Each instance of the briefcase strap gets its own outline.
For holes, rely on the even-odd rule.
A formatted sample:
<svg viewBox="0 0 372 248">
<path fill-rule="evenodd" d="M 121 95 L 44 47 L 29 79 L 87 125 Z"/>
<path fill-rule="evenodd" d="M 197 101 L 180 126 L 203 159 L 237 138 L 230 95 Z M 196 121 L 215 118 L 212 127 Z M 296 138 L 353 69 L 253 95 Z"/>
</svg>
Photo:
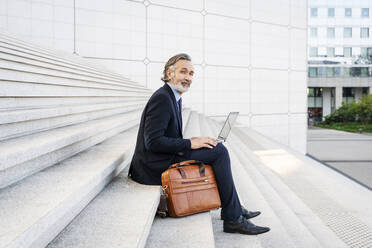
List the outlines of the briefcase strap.
<svg viewBox="0 0 372 248">
<path fill-rule="evenodd" d="M 180 167 L 183 167 L 193 165 L 198 165 L 199 167 L 200 178 L 201 177 L 205 177 L 205 165 L 203 162 L 199 161 L 191 160 L 187 160 L 189 161 L 185 161 L 178 163 L 173 164 L 168 168 L 176 168 L 178 169 L 180 173 L 182 178 L 185 179 L 187 178 L 185 173 L 183 169 Z"/>
</svg>

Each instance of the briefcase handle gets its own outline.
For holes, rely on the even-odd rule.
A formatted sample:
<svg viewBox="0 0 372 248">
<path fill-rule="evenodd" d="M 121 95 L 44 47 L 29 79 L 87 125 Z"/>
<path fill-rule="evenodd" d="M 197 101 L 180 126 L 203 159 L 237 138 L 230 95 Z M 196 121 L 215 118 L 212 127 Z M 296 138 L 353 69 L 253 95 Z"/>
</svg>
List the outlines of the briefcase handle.
<svg viewBox="0 0 372 248">
<path fill-rule="evenodd" d="M 183 169 L 180 167 L 183 167 L 191 165 L 198 165 L 199 167 L 200 178 L 201 177 L 205 177 L 205 165 L 203 162 L 194 160 L 187 160 L 189 161 L 185 161 L 178 163 L 173 164 L 168 168 L 176 168 L 178 169 L 180 173 L 182 178 L 185 179 L 187 178 L 185 173 Z"/>
</svg>

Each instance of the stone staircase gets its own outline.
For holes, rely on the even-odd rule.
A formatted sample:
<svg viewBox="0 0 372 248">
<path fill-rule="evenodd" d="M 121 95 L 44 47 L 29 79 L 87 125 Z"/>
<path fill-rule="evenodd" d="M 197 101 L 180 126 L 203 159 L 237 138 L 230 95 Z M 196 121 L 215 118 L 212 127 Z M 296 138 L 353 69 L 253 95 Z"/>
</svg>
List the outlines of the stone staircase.
<svg viewBox="0 0 372 248">
<path fill-rule="evenodd" d="M 372 247 L 371 192 L 304 156 L 274 142 L 243 126 L 234 128 L 226 143 L 230 153 L 236 186 L 242 202 L 249 210 L 260 210 L 264 213 L 252 221 L 257 224 L 270 226 L 272 230 L 264 235 L 254 236 L 223 233 L 218 210 L 181 218 L 171 218 L 161 219 L 155 216 L 160 194 L 160 186 L 141 185 L 127 178 L 127 172 L 135 144 L 140 115 L 151 91 L 130 80 L 80 58 L 39 47 L 5 35 L 0 35 L 0 244 L 0 248 L 23 247 L 214 247 Z M 184 137 L 200 136 L 216 136 L 222 124 L 190 109 L 183 109 Z"/>
</svg>

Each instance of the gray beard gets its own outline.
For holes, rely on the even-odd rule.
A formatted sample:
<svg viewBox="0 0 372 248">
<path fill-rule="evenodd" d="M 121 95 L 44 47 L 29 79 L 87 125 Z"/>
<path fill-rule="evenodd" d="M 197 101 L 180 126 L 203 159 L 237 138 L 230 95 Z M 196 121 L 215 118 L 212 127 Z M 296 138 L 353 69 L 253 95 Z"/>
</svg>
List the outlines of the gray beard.
<svg viewBox="0 0 372 248">
<path fill-rule="evenodd" d="M 188 91 L 189 89 L 189 87 L 183 87 L 182 83 L 181 82 L 177 83 L 173 81 L 172 80 L 172 85 L 174 88 L 176 90 L 182 93 L 184 93 Z"/>
</svg>

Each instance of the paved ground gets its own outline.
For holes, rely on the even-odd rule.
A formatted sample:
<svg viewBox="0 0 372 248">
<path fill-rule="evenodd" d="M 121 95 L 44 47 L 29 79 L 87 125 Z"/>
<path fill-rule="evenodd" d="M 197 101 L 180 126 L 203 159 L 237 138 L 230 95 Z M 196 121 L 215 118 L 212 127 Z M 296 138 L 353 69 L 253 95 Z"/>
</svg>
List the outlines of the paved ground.
<svg viewBox="0 0 372 248">
<path fill-rule="evenodd" d="M 307 153 L 314 157 L 339 170 L 358 181 L 372 188 L 372 135 L 362 134 L 356 134 L 333 130 L 316 128 L 310 128 L 308 132 Z"/>
</svg>

